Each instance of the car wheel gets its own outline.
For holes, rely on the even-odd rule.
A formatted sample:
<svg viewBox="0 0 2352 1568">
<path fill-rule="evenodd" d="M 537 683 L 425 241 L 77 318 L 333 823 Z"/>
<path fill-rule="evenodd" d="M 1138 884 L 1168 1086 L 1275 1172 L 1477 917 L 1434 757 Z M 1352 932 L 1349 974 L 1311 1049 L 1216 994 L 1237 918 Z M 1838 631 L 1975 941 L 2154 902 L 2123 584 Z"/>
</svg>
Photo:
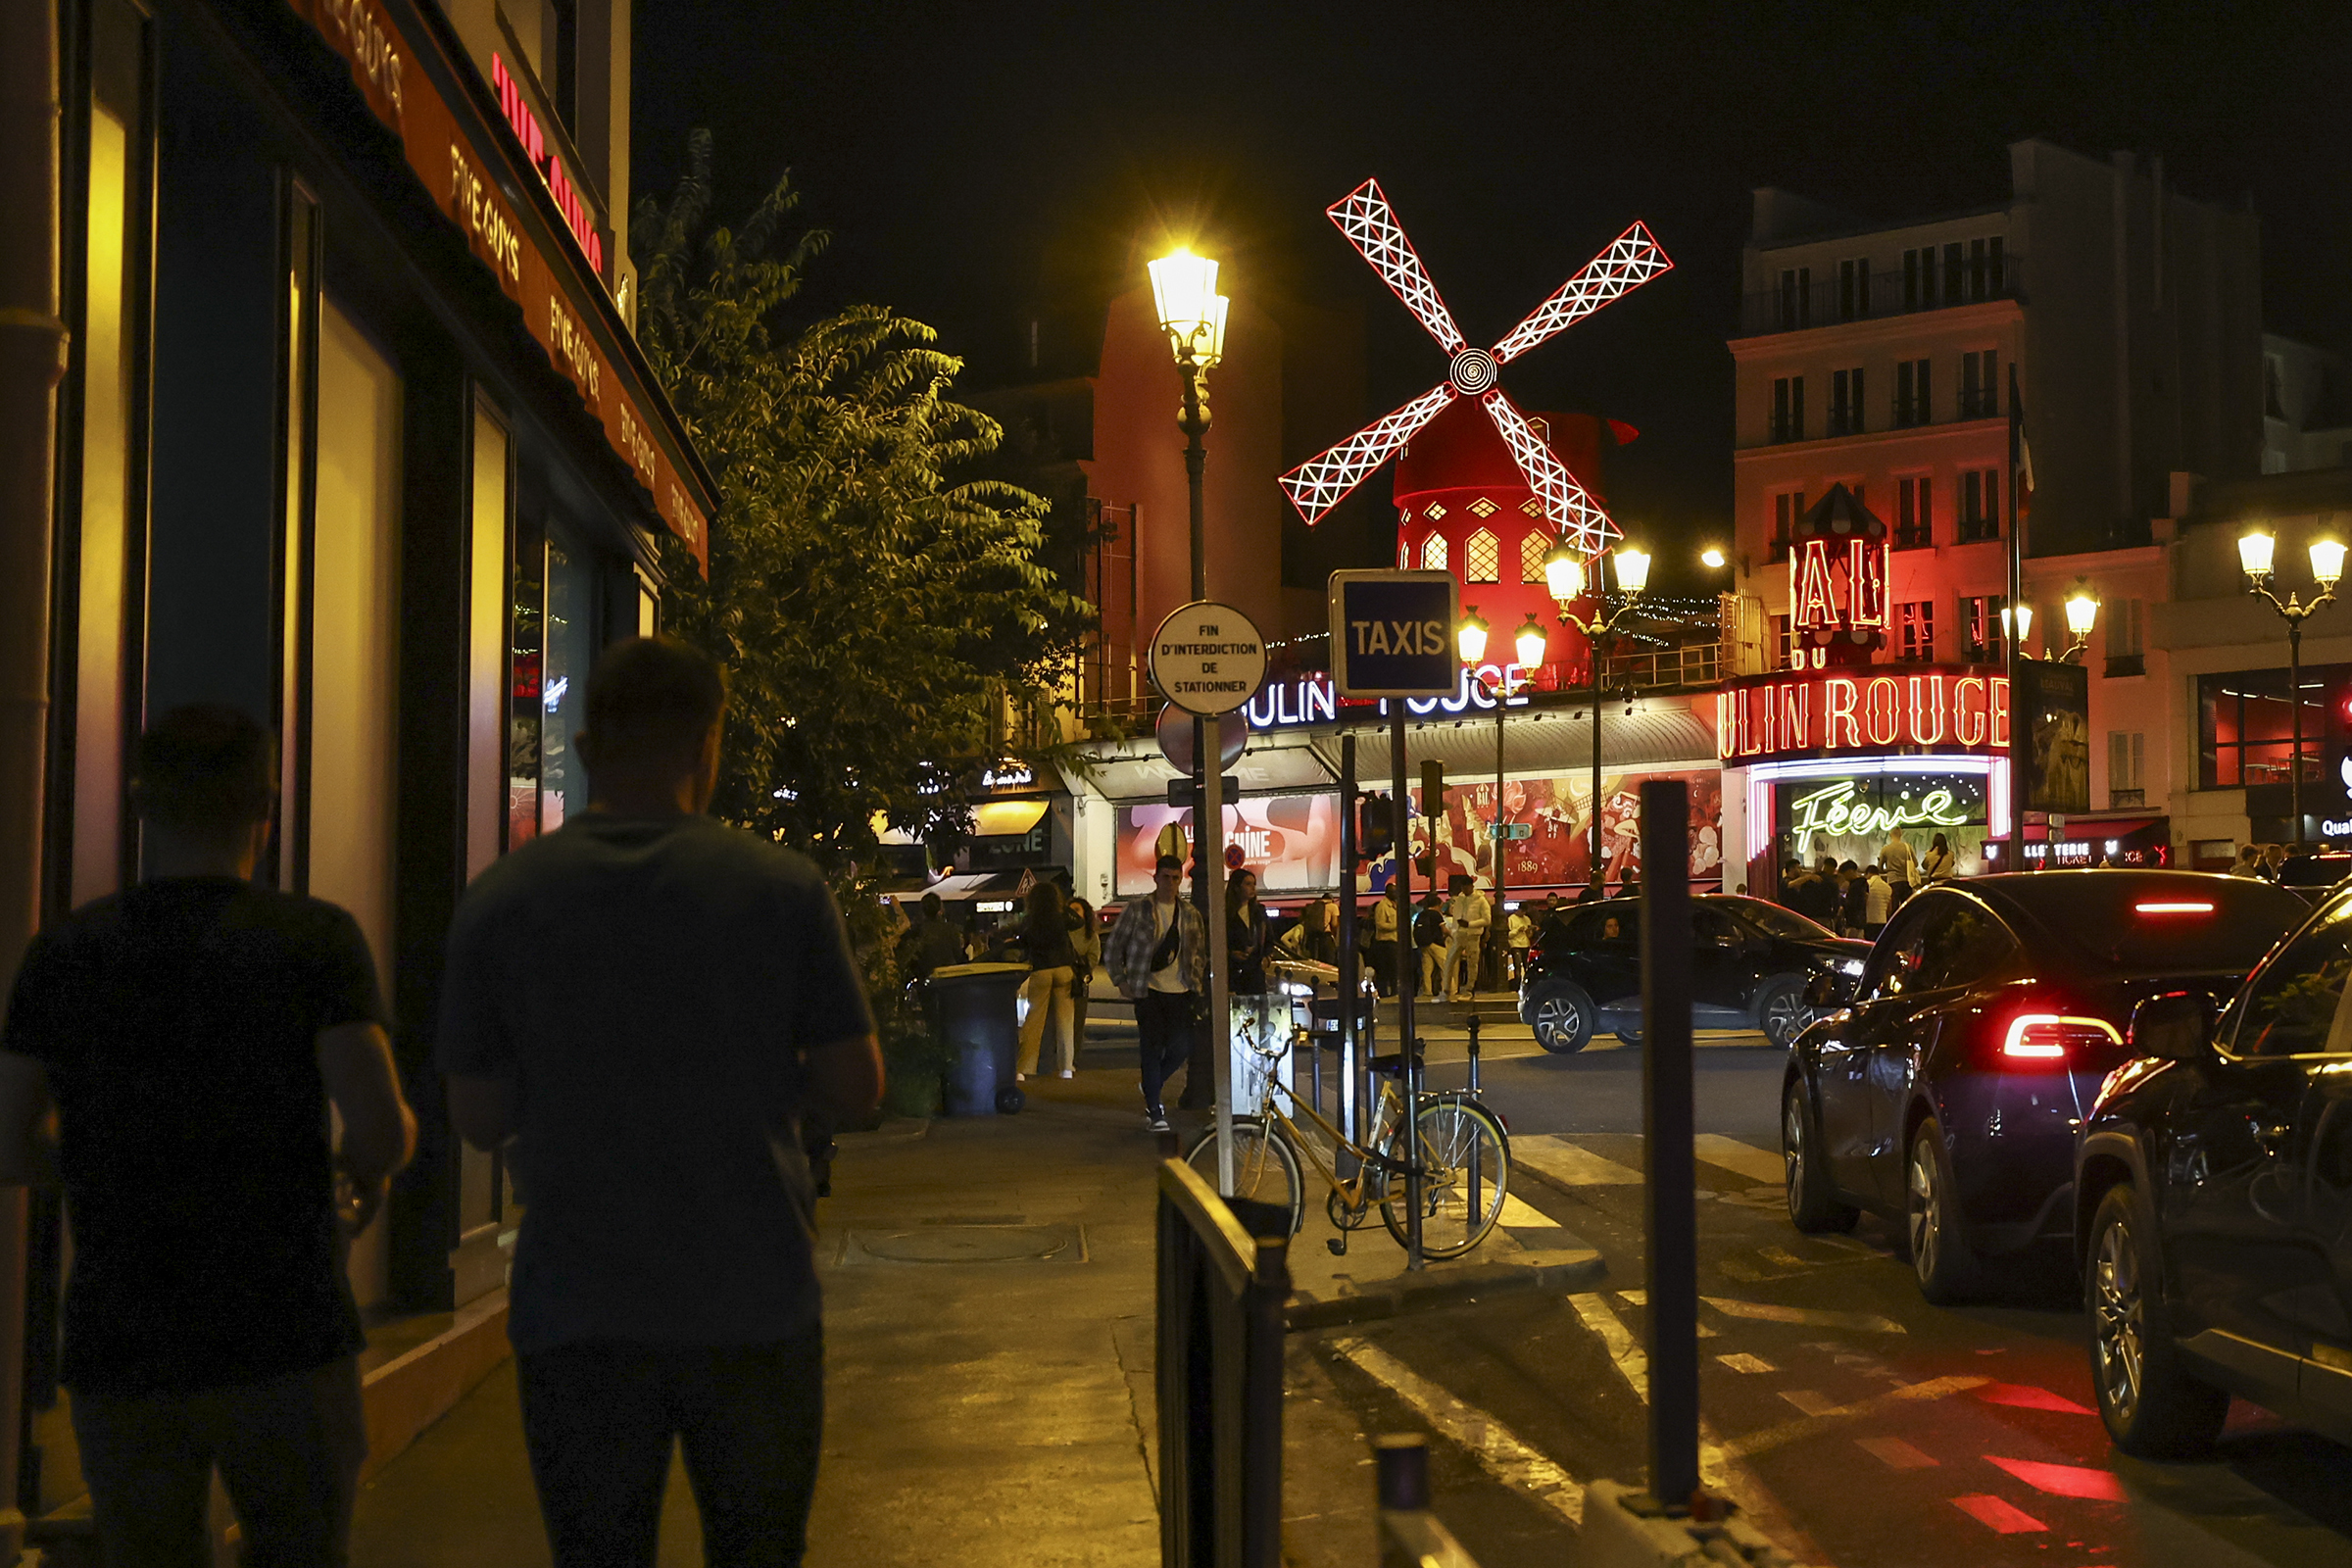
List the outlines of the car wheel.
<svg viewBox="0 0 2352 1568">
<path fill-rule="evenodd" d="M 1978 1288 L 1978 1264 L 1963 1231 L 1955 1191 L 1937 1121 L 1929 1116 L 1915 1132 L 1906 1158 L 1906 1233 L 1915 1273 L 1925 1298 L 1938 1305 L 1967 1300 Z"/>
<path fill-rule="evenodd" d="M 1639 1026 L 1621 1026 L 1613 1031 L 1616 1037 L 1622 1044 L 1630 1049 L 1639 1050 L 1642 1044 L 1643 1032 Z"/>
<path fill-rule="evenodd" d="M 1811 1010 L 1804 1002 L 1801 984 L 1792 979 L 1783 979 L 1769 983 L 1757 1003 L 1758 1026 L 1773 1046 L 1785 1048 L 1811 1022 Z"/>
<path fill-rule="evenodd" d="M 1790 1218 L 1796 1229 L 1804 1234 L 1844 1233 L 1853 1229 L 1859 1218 L 1859 1208 L 1836 1200 L 1821 1157 L 1818 1131 L 1801 1079 L 1791 1079 L 1785 1090 L 1783 1124 L 1786 1198 Z"/>
<path fill-rule="evenodd" d="M 1575 986 L 1562 984 L 1549 987 L 1539 993 L 1533 1004 L 1531 1021 L 1537 1041 L 1547 1053 L 1565 1054 L 1580 1052 L 1590 1042 L 1593 1027 L 1593 1008 L 1589 997 Z"/>
<path fill-rule="evenodd" d="M 2210 1448 L 2227 1416 L 2229 1395 L 2186 1374 L 2174 1348 L 2153 1250 L 2146 1243 L 2134 1188 L 2123 1183 L 2105 1194 L 2092 1223 L 2084 1279 L 2091 1368 L 2100 1415 L 2114 1443 L 2125 1452 L 2150 1459 L 2195 1458 Z"/>
</svg>

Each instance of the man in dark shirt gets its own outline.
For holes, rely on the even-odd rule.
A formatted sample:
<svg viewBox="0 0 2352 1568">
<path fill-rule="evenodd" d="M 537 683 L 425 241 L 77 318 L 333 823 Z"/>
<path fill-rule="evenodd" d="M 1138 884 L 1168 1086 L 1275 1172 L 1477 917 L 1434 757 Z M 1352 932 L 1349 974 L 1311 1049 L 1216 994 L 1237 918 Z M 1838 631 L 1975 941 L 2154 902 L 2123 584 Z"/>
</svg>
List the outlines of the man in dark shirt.
<svg viewBox="0 0 2352 1568">
<path fill-rule="evenodd" d="M 469 888 L 450 930 L 437 1058 L 448 1075 L 452 1122 L 478 1149 L 506 1147 L 525 1206 L 514 1263 L 510 1332 L 517 1356 L 524 1436 L 557 1568 L 653 1563 L 671 1449 L 681 1439 L 710 1563 L 788 1567 L 802 1562 L 821 1419 L 822 1366 L 810 1187 L 798 1123 L 809 1114 L 839 1126 L 871 1112 L 883 1085 L 874 1026 L 835 902 L 807 858 L 704 815 L 715 785 L 725 698 L 720 666 L 676 641 L 635 638 L 608 651 L 592 675 L 580 750 L 592 784 L 589 809 L 493 864 Z"/>
<path fill-rule="evenodd" d="M 901 940 L 902 962 L 910 978 L 927 978 L 937 969 L 963 963 L 967 957 L 961 933 L 944 917 L 944 905 L 938 893 L 925 893 L 920 904 L 920 914 Z"/>
<path fill-rule="evenodd" d="M 373 957 L 352 915 L 333 906 L 251 882 L 273 805 L 274 748 L 259 724 L 225 708 L 169 711 L 138 742 L 133 787 L 151 877 L 42 930 L 24 957 L 0 1041 L 0 1180 L 26 1181 L 43 1152 L 41 1129 L 52 1106 L 74 1256 L 66 1298 L 63 1376 L 97 1526 L 110 1562 L 146 1564 L 207 1561 L 209 1476 L 217 1466 L 238 1517 L 249 1562 L 342 1563 L 365 1441 L 355 1355 L 364 1342 L 344 1269 L 347 1238 L 367 1225 L 416 1141 L 381 1021 Z M 329 1147 L 328 1102 L 344 1121 L 341 1150 Z M 339 1214 L 337 1174 L 351 1185 Z"/>
</svg>

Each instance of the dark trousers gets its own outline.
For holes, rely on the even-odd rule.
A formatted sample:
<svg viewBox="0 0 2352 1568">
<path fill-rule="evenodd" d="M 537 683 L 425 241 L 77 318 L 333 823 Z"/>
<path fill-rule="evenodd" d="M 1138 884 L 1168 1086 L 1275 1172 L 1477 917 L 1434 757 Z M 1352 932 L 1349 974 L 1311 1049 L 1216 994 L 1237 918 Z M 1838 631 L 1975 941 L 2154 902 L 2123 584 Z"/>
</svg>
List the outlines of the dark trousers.
<svg viewBox="0 0 2352 1568">
<path fill-rule="evenodd" d="M 797 1568 L 804 1558 L 808 1518 L 818 1463 L 823 1379 L 821 1334 L 814 1330 L 797 1338 L 764 1344 L 716 1346 L 589 1341 L 517 1356 L 523 1433 L 556 1568 L 651 1568 L 656 1561 L 661 1508 L 674 1443 L 679 1444 L 700 1518 L 709 1568 Z"/>
<path fill-rule="evenodd" d="M 208 1568 L 212 1561 L 207 1522 L 211 1475 L 217 1466 L 239 1522 L 244 1563 L 253 1568 L 340 1568 L 347 1563 L 352 1507 L 367 1442 L 356 1360 L 348 1357 L 258 1383 L 168 1395 L 124 1396 L 78 1391 L 72 1399 L 72 1419 L 97 1530 L 109 1568 Z"/>
<path fill-rule="evenodd" d="M 1193 1021 L 1197 998 L 1191 993 L 1147 992 L 1135 1002 L 1139 1039 L 1142 1094 L 1148 1109 L 1163 1109 L 1164 1083 L 1192 1058 L 1195 1039 L 1205 1033 Z M 1188 1068 L 1188 1099 L 1194 1083 L 1206 1081 Z"/>
<path fill-rule="evenodd" d="M 1374 941 L 1371 945 L 1372 966 L 1378 992 L 1383 998 L 1396 995 L 1399 980 L 1398 975 L 1399 943 L 1394 939 Z"/>
</svg>

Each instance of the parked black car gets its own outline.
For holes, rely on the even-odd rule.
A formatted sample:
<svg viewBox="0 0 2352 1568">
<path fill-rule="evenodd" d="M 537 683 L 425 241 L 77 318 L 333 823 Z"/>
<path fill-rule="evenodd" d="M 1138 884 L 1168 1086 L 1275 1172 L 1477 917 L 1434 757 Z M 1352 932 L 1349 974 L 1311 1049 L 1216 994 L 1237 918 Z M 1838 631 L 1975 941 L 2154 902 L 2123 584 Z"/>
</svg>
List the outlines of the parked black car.
<svg viewBox="0 0 2352 1568">
<path fill-rule="evenodd" d="M 2298 894 L 2309 905 L 2316 906 L 2352 875 L 2352 853 L 2315 853 L 2291 856 L 2279 866 L 2278 884 Z"/>
<path fill-rule="evenodd" d="M 2232 1393 L 2352 1443 L 2352 890 L 2332 895 L 2255 973 L 2218 1019 L 2211 999 L 2197 992 L 2169 993 L 2141 1004 L 2130 1034 L 2134 1058 L 2109 1077 L 2086 1120 L 2076 1156 L 2076 1201 L 2098 1407 L 2115 1442 L 2128 1452 L 2155 1457 L 2192 1456 L 2217 1436 Z"/>
<path fill-rule="evenodd" d="M 1817 971 L 1845 964 L 1858 973 L 1870 944 L 1845 939 L 1779 906 L 1742 896 L 1711 895 L 1693 899 L 1693 1027 L 1762 1030 L 1775 1045 L 1786 1045 L 1807 1022 L 1806 984 Z M 1580 906 L 1555 915 L 1536 934 L 1520 992 L 1519 1012 L 1547 1051 L 1564 1054 L 1582 1050 L 1596 1031 L 1611 1031 L 1630 1045 L 1639 1045 L 1641 1023 L 1640 899 L 1620 899 Z"/>
<path fill-rule="evenodd" d="M 1917 1280 L 1931 1301 L 1958 1300 L 1975 1292 L 1990 1260 L 2074 1231 L 2074 1141 L 2105 1076 L 2129 1058 L 2123 1038 L 2136 1004 L 2158 993 L 2184 991 L 2225 999 L 2307 910 L 2293 894 L 2252 879 L 2185 872 L 2102 869 L 2009 874 L 1936 885 L 1908 900 L 1889 922 L 1858 978 L 1827 977 L 1812 1000 L 1847 1004 L 1804 1031 L 1791 1051 L 1782 1098 L 1788 1210 L 1800 1231 L 1846 1230 L 1866 1208 L 1904 1223 Z"/>
</svg>

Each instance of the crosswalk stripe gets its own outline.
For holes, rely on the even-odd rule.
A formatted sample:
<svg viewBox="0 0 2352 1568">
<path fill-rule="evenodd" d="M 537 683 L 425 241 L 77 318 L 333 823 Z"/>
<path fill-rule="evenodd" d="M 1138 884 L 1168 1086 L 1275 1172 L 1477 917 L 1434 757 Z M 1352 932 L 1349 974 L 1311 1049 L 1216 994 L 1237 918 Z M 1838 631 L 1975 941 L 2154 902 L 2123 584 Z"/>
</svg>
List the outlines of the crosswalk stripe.
<svg viewBox="0 0 2352 1568">
<path fill-rule="evenodd" d="M 1777 1152 L 1770 1152 L 1722 1135 L 1700 1134 L 1693 1139 L 1696 1155 L 1699 1161 L 1747 1176 L 1757 1183 L 1782 1184 L 1786 1178 L 1785 1156 Z"/>
<path fill-rule="evenodd" d="M 1560 1222 L 1522 1200 L 1506 1191 L 1497 1223 L 1507 1229 L 1560 1228 Z"/>
<path fill-rule="evenodd" d="M 2048 1462 L 2007 1458 L 1986 1454 L 1987 1461 L 2045 1494 L 2098 1500 L 2125 1501 L 2126 1494 L 2119 1479 L 2111 1471 Z"/>
<path fill-rule="evenodd" d="M 2048 1528 L 2045 1524 L 2001 1498 L 1990 1494 L 1952 1497 L 1954 1505 L 1994 1531 L 2002 1534 L 2041 1532 Z"/>
<path fill-rule="evenodd" d="M 1849 1331 L 1893 1334 L 1908 1333 L 1902 1324 L 1876 1314 L 1797 1307 L 1718 1297 L 1701 1297 L 1702 1301 L 1725 1315 L 1753 1320 L 1841 1329 Z"/>
<path fill-rule="evenodd" d="M 1442 1436 L 1472 1456 L 1500 1483 L 1522 1490 L 1577 1526 L 1582 1524 L 1585 1490 L 1569 1473 L 1518 1438 L 1502 1423 L 1423 1378 L 1389 1353 L 1363 1341 L 1346 1338 L 1333 1343 L 1332 1348 L 1402 1398 L 1432 1424 Z"/>
<path fill-rule="evenodd" d="M 1936 1400 L 1982 1386 L 1990 1380 L 1972 1376 L 1953 1376 L 1906 1385 L 1858 1401 L 1747 1434 L 1726 1445 L 1729 1456 L 1742 1457 L 1819 1434 L 1833 1422 L 1876 1415 L 1907 1403 Z"/>
<path fill-rule="evenodd" d="M 1515 1160 L 1542 1175 L 1568 1186 L 1640 1185 L 1645 1180 L 1642 1172 L 1600 1156 L 1560 1135 L 1534 1135 L 1512 1138 L 1510 1150 Z"/>
<path fill-rule="evenodd" d="M 1936 1467 L 1939 1462 L 1918 1447 L 1902 1439 L 1890 1437 L 1878 1437 L 1856 1440 L 1857 1446 L 1896 1470 Z"/>
</svg>

